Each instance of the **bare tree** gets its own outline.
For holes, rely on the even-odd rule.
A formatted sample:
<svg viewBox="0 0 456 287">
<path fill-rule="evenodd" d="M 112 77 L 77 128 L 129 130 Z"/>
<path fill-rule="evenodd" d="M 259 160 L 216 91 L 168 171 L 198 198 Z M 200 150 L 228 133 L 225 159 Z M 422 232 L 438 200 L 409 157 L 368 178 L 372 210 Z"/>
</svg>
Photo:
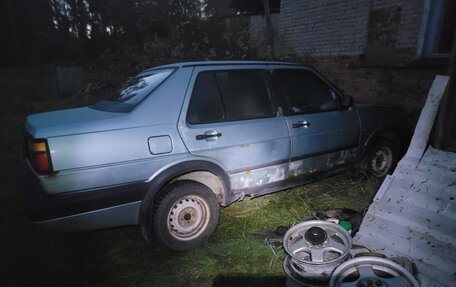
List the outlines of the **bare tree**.
<svg viewBox="0 0 456 287">
<path fill-rule="evenodd" d="M 267 30 L 267 34 L 268 42 L 270 46 L 271 51 L 271 55 L 274 59 L 275 55 L 274 54 L 274 30 L 271 17 L 271 12 L 269 0 L 263 0 L 264 13 L 265 15 Z"/>
</svg>

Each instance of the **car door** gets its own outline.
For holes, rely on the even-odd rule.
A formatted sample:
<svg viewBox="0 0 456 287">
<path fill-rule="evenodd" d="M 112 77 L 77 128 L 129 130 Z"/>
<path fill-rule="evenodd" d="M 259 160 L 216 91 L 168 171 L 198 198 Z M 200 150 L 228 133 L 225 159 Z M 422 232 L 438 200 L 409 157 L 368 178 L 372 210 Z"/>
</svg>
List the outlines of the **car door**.
<svg viewBox="0 0 456 287">
<path fill-rule="evenodd" d="M 237 190 L 261 186 L 284 179 L 289 158 L 290 150 L 290 139 L 286 121 L 278 112 L 278 108 L 268 83 L 269 73 L 265 65 L 243 65 L 239 66 L 203 66 L 195 67 L 189 87 L 179 122 L 179 131 L 188 150 L 195 156 L 214 161 L 223 167 L 230 174 L 231 188 Z"/>
<path fill-rule="evenodd" d="M 313 70 L 303 67 L 271 66 L 272 73 L 277 92 L 280 96 L 284 110 L 285 117 L 291 138 L 290 170 L 288 175 L 296 176 L 330 169 L 334 167 L 354 160 L 359 138 L 360 126 L 358 117 L 354 108 L 341 106 L 341 94 Z"/>
</svg>

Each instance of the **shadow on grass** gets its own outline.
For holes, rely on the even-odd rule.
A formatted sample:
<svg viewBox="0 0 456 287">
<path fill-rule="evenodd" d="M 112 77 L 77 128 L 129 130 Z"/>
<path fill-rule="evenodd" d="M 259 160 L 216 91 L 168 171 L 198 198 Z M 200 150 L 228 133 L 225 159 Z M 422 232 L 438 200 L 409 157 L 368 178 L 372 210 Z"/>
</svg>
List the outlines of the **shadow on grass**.
<svg viewBox="0 0 456 287">
<path fill-rule="evenodd" d="M 293 225 L 311 216 L 318 210 L 344 207 L 362 211 L 368 205 L 379 184 L 374 180 L 356 182 L 342 175 L 312 184 L 254 199 L 247 199 L 223 209 L 217 231 L 208 242 L 197 249 L 181 253 L 171 252 L 163 248 L 156 242 L 147 243 L 142 238 L 139 228 L 132 227 L 85 233 L 75 234 L 69 243 L 77 256 L 78 263 L 88 285 L 105 286 L 211 286 L 216 277 L 220 278 L 231 277 L 234 273 L 236 278 L 279 278 L 283 276 L 282 265 L 285 255 L 281 246 L 269 246 L 255 235 L 259 232 L 270 231 L 280 225 Z"/>
<path fill-rule="evenodd" d="M 4 199 L 3 205 L 9 204 L 8 224 L 2 224 L 2 249 L 4 253 L 1 268 L 8 271 L 7 286 L 212 286 L 215 277 L 220 276 L 245 278 L 283 277 L 282 264 L 285 254 L 281 246 L 269 246 L 255 235 L 259 232 L 270 231 L 279 225 L 290 225 L 295 224 L 313 215 L 316 210 L 345 207 L 357 210 L 361 210 L 367 206 L 378 185 L 374 180 L 355 182 L 344 176 L 338 176 L 315 183 L 255 199 L 247 199 L 223 209 L 217 231 L 208 242 L 197 249 L 181 253 L 171 252 L 163 248 L 155 241 L 149 243 L 143 240 L 139 227 L 128 227 L 90 232 L 61 235 L 35 228 L 24 217 L 17 196 Z"/>
</svg>

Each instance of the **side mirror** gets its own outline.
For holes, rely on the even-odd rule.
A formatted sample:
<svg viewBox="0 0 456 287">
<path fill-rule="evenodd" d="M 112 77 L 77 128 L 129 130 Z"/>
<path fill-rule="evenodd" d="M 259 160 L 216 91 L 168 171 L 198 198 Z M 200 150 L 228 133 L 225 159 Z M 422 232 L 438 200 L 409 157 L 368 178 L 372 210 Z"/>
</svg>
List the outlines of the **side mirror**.
<svg viewBox="0 0 456 287">
<path fill-rule="evenodd" d="M 351 107 L 353 104 L 353 97 L 347 95 L 342 98 L 342 106 L 345 108 Z"/>
</svg>

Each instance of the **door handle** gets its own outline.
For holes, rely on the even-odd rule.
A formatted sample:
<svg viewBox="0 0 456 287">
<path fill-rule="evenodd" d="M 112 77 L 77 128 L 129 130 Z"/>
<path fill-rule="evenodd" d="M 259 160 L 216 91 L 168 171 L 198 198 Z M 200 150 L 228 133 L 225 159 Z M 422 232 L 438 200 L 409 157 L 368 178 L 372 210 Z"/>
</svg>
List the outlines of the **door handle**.
<svg viewBox="0 0 456 287">
<path fill-rule="evenodd" d="M 196 136 L 196 140 L 202 140 L 211 141 L 215 141 L 216 139 L 217 138 L 222 136 L 222 134 L 215 131 L 207 131 L 203 134 L 201 134 Z"/>
<path fill-rule="evenodd" d="M 306 121 L 298 121 L 300 122 L 293 123 L 292 126 L 294 128 L 298 128 L 302 127 L 307 128 L 311 125 L 311 123 Z"/>
</svg>

